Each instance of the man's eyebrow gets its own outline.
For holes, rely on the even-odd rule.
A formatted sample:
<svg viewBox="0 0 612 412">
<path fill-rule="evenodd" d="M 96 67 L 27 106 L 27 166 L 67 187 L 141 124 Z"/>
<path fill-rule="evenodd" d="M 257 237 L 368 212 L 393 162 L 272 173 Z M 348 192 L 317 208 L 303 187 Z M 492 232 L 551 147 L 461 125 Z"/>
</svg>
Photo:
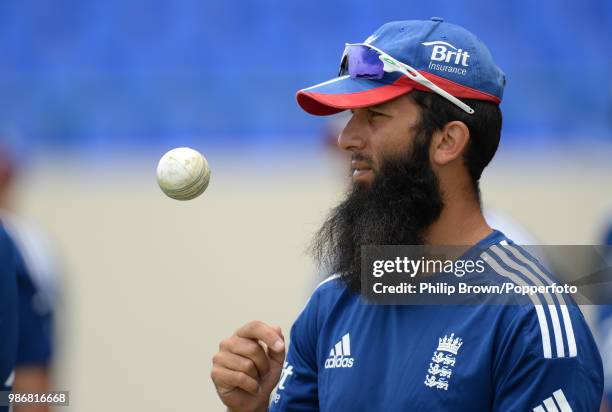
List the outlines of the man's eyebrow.
<svg viewBox="0 0 612 412">
<path fill-rule="evenodd" d="M 390 102 L 386 101 L 388 102 L 383 102 L 376 105 L 370 106 L 373 108 L 377 109 L 386 110 L 388 107 Z"/>
<path fill-rule="evenodd" d="M 368 109 L 375 111 L 380 112 L 384 114 L 391 114 L 390 110 L 389 110 L 388 106 L 383 103 L 383 104 L 376 105 L 368 107 Z"/>
<path fill-rule="evenodd" d="M 382 104 L 364 107 L 363 109 L 369 110 L 376 111 L 386 112 L 387 111 L 385 103 Z M 355 113 L 355 109 L 349 109 L 350 113 L 353 114 Z"/>
</svg>

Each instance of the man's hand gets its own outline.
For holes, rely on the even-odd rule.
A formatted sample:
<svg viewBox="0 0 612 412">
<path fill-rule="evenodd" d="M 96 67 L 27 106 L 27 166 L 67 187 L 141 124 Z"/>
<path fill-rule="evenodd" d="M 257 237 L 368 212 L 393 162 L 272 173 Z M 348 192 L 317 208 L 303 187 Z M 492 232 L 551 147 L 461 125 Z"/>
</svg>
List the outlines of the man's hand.
<svg viewBox="0 0 612 412">
<path fill-rule="evenodd" d="M 214 355 L 211 376 L 221 400 L 228 408 L 230 412 L 258 412 L 267 410 L 270 395 L 280 377 L 285 356 L 285 350 L 284 337 L 279 326 L 271 326 L 259 321 L 252 321 L 239 328 L 232 336 L 222 341 L 219 346 L 219 352 Z"/>
</svg>

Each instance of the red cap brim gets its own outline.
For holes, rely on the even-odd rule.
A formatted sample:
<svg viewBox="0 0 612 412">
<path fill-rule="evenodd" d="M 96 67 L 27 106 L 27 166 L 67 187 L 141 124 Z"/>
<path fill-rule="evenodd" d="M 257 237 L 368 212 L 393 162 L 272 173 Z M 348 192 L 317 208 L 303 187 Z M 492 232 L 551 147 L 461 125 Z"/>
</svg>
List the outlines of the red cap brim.
<svg viewBox="0 0 612 412">
<path fill-rule="evenodd" d="M 391 84 L 381 84 L 380 82 L 368 79 L 352 78 L 346 76 L 333 81 L 324 83 L 310 88 L 298 91 L 296 97 L 301 108 L 310 114 L 322 116 L 335 114 L 348 109 L 354 109 L 383 103 L 407 93 L 414 89 L 414 83 L 407 78 L 401 78 Z"/>
<path fill-rule="evenodd" d="M 415 89 L 431 91 L 425 87 L 404 76 L 397 79 L 392 83 L 384 83 L 378 80 L 359 78 L 352 78 L 348 76 L 342 76 L 309 88 L 298 91 L 296 97 L 301 108 L 310 114 L 323 116 L 335 114 L 348 109 L 353 109 L 371 106 L 383 103 L 398 97 Z M 499 104 L 501 99 L 491 95 L 448 80 L 426 72 L 420 73 L 456 97 L 489 101 Z"/>
</svg>

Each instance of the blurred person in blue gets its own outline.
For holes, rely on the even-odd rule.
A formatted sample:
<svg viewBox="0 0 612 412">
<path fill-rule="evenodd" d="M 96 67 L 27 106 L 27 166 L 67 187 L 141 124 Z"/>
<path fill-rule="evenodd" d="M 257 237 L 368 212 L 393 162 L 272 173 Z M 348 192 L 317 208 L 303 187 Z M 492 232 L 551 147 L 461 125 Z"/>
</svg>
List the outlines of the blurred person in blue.
<svg viewBox="0 0 612 412">
<path fill-rule="evenodd" d="M 604 396 L 604 407 L 601 409 L 606 412 L 612 411 L 612 305 L 600 306 L 598 316 L 600 340 L 601 342 L 601 350 L 604 368 L 605 379 Z M 612 218 L 605 232 L 601 243 L 611 247 L 610 251 L 612 251 Z M 612 252 L 605 257 L 608 265 L 612 267 Z"/>
<path fill-rule="evenodd" d="M 0 144 L 0 217 L 8 235 L 16 250 L 16 267 L 18 299 L 18 340 L 16 356 L 16 365 L 12 389 L 16 393 L 44 393 L 50 390 L 50 370 L 52 358 L 53 304 L 56 293 L 55 274 L 53 260 L 49 252 L 50 248 L 46 239 L 36 227 L 14 213 L 13 194 L 12 190 L 16 175 L 22 164 L 17 144 Z M 50 410 L 47 404 L 25 404 L 15 404 L 13 412 L 44 412 Z"/>
<path fill-rule="evenodd" d="M 464 256 L 482 259 L 486 268 L 480 275 L 462 279 L 479 284 L 534 286 L 550 285 L 557 280 L 534 257 L 486 221 L 481 208 L 479 178 L 499 147 L 502 117 L 500 106 L 506 78 L 481 40 L 462 27 L 435 18 L 425 21 L 398 21 L 385 24 L 362 43 L 346 44 L 338 77 L 298 92 L 297 101 L 308 114 L 328 115 L 351 109 L 352 116 L 337 140 L 340 147 L 351 153 L 352 184 L 346 198 L 333 209 L 312 243 L 315 258 L 333 274 L 318 286 L 292 327 L 287 355 L 282 329 L 259 321 L 249 322 L 221 342 L 213 360 L 211 376 L 221 401 L 233 412 L 286 411 L 476 411 L 593 412 L 599 409 L 604 384 L 601 357 L 579 307 L 565 294 L 512 297 L 507 305 L 371 305 L 361 297 L 361 245 L 470 245 Z"/>
<path fill-rule="evenodd" d="M 18 315 L 19 307 L 17 289 L 17 277 L 18 255 L 13 242 L 5 231 L 4 227 L 0 222 L 0 329 L 1 333 L 0 344 L 0 391 L 11 391 L 14 380 L 14 375 L 17 355 L 18 335 Z M 8 406 L 0 406 L 0 412 L 8 412 Z M 2 397 L 4 402 L 7 398 Z"/>
</svg>

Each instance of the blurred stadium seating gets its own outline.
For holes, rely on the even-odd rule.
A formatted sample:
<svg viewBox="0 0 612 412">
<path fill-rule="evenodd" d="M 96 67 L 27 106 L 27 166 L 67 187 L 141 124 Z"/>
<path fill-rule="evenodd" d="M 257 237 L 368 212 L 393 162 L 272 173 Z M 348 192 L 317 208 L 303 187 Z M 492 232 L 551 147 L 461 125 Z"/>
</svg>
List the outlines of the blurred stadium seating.
<svg viewBox="0 0 612 412">
<path fill-rule="evenodd" d="M 320 130 L 321 121 L 303 115 L 293 102 L 294 91 L 336 75 L 336 67 L 344 42 L 362 40 L 384 21 L 442 16 L 448 21 L 467 26 L 485 41 L 509 79 L 504 104 L 506 138 L 543 142 L 543 136 L 558 139 L 609 138 L 612 94 L 611 75 L 612 2 L 604 0 L 559 0 L 496 2 L 482 0 L 410 2 L 395 1 L 313 1 L 284 3 L 269 0 L 242 2 L 184 0 L 174 1 L 115 0 L 99 1 L 61 0 L 43 3 L 30 0 L 0 4 L 0 106 L 0 125 L 20 130 L 40 147 L 59 146 L 92 151 L 113 150 L 130 145 L 152 147 L 166 144 L 179 136 L 216 145 L 233 145 L 310 144 L 309 135 Z"/>
</svg>

